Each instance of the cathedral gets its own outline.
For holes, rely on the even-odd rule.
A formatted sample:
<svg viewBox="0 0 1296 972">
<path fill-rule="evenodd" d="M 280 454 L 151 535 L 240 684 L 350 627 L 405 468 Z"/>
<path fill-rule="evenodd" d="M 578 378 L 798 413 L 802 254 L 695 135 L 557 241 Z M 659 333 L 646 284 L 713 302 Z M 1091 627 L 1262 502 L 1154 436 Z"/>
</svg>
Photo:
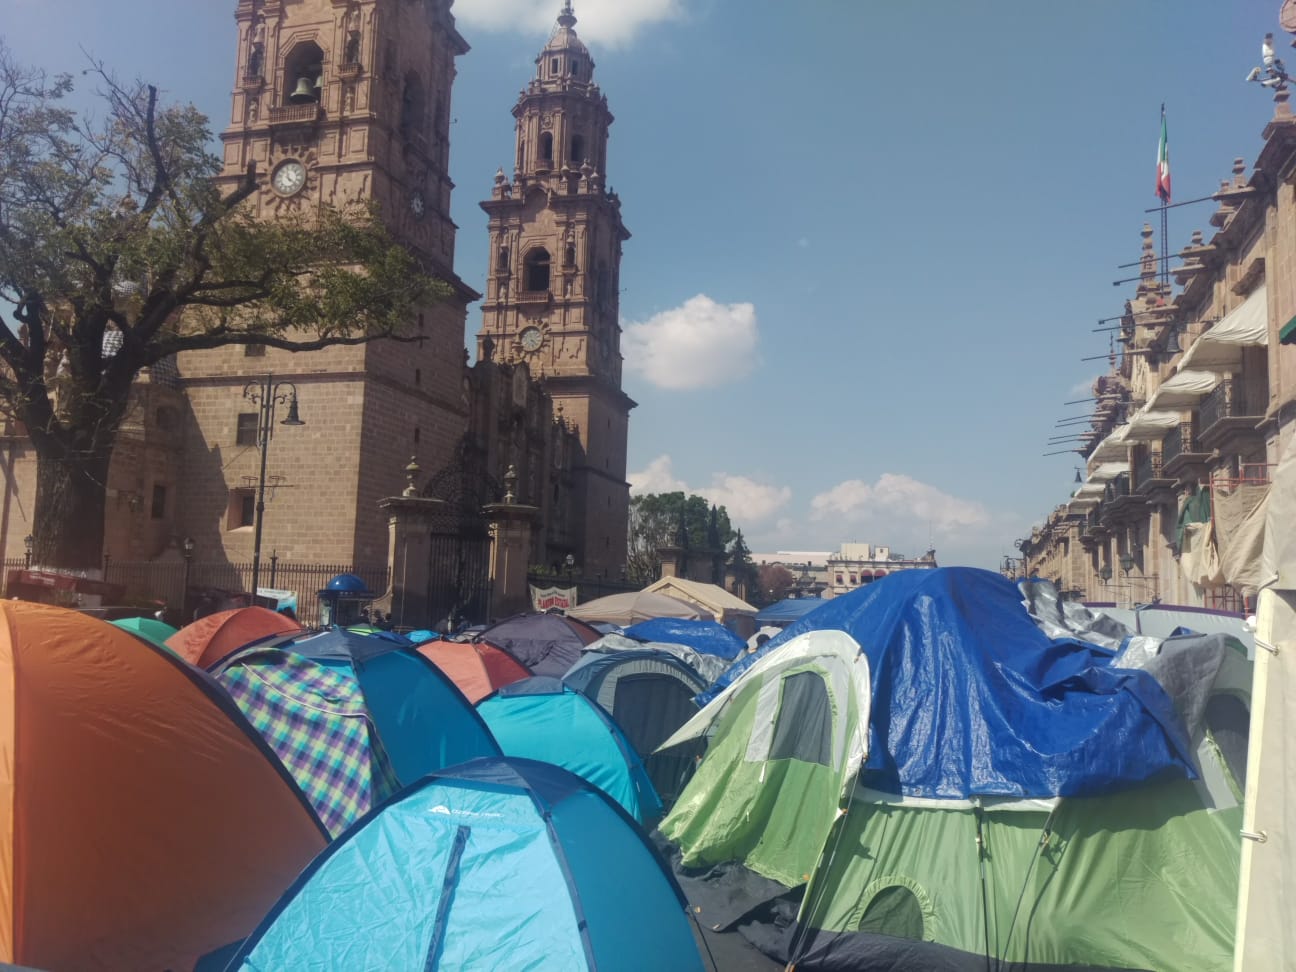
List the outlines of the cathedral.
<svg viewBox="0 0 1296 972">
<path fill-rule="evenodd" d="M 109 474 L 106 550 L 113 561 L 148 562 L 174 553 L 180 538 L 190 538 L 194 562 L 245 563 L 253 558 L 256 492 L 266 483 L 261 557 L 301 563 L 374 566 L 388 563 L 388 522 L 379 502 L 408 490 L 462 504 L 468 513 L 504 498 L 537 510 L 529 562 L 613 575 L 624 564 L 629 500 L 626 470 L 628 415 L 635 404 L 622 392 L 617 293 L 622 242 L 628 238 L 617 197 L 605 188 L 610 112 L 568 1 L 513 112 L 518 140 L 514 174 L 482 177 L 491 261 L 483 295 L 454 272 L 457 225 L 450 218 L 450 107 L 456 60 L 470 51 L 445 0 L 239 0 L 231 116 L 221 135 L 222 187 L 231 188 L 254 165 L 259 188 L 246 203 L 258 219 L 281 220 L 322 205 L 373 204 L 393 234 L 431 274 L 448 284 L 450 295 L 418 311 L 413 342 L 381 341 L 297 353 L 257 344 L 182 354 L 173 368 L 143 374 Z M 34 483 L 34 456 L 10 456 L 6 471 L 20 494 Z M 482 318 L 473 365 L 463 344 L 470 309 L 480 299 Z M 256 447 L 266 397 L 275 407 L 266 454 Z M 2 538 L 11 558 L 24 528 L 17 514 Z"/>
</svg>

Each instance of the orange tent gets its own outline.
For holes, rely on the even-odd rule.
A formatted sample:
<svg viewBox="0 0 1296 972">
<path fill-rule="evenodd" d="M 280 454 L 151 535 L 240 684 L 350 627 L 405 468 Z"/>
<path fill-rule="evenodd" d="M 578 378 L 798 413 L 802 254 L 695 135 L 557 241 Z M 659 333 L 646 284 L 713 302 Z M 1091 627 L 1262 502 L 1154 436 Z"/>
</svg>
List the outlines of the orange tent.
<svg viewBox="0 0 1296 972">
<path fill-rule="evenodd" d="M 304 798 L 261 739 L 212 680 L 165 651 L 105 622 L 55 606 L 0 600 L 0 961 L 57 970 L 191 968 L 198 957 L 246 936 L 309 861 L 327 845 L 326 834 Z"/>
<path fill-rule="evenodd" d="M 439 640 L 421 644 L 417 650 L 440 669 L 474 705 L 500 687 L 529 677 L 533 674 L 506 650 L 485 642 L 466 643 Z"/>
<path fill-rule="evenodd" d="M 192 664 L 204 669 L 209 668 L 233 652 L 253 643 L 275 635 L 301 633 L 302 627 L 283 615 L 259 606 L 253 606 L 218 612 L 201 618 L 182 628 L 167 640 L 167 646 Z"/>
</svg>

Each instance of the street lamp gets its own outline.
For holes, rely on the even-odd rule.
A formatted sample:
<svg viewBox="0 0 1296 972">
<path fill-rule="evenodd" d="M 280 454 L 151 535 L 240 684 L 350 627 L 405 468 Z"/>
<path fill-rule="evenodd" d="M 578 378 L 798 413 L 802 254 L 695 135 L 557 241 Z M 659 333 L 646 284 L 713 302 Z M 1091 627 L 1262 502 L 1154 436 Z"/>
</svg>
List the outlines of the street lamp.
<svg viewBox="0 0 1296 972">
<path fill-rule="evenodd" d="M 1110 581 L 1113 572 L 1111 566 L 1108 564 L 1103 564 L 1099 569 L 1098 574 L 1104 583 Z"/>
<path fill-rule="evenodd" d="M 255 511 L 252 582 L 252 595 L 254 604 L 259 586 L 261 550 L 263 528 L 267 457 L 270 428 L 274 420 L 275 405 L 288 404 L 288 414 L 281 424 L 288 426 L 302 426 L 306 424 L 299 418 L 297 388 L 290 382 L 274 382 L 272 374 L 267 374 L 263 381 L 247 383 L 243 392 L 244 398 L 259 405 L 258 436 L 258 447 L 260 451 L 260 464 Z"/>
<path fill-rule="evenodd" d="M 29 569 L 31 565 L 34 542 L 34 538 L 30 533 L 24 538 L 25 556 L 25 566 Z"/>
<path fill-rule="evenodd" d="M 192 537 L 186 536 L 182 542 L 182 551 L 184 562 L 183 589 L 181 610 L 182 614 L 182 624 L 190 621 L 188 608 L 189 597 L 191 564 L 196 544 Z"/>
<path fill-rule="evenodd" d="M 1119 562 L 1123 573 L 1128 576 L 1135 564 L 1134 557 L 1127 552 L 1120 555 Z"/>
</svg>

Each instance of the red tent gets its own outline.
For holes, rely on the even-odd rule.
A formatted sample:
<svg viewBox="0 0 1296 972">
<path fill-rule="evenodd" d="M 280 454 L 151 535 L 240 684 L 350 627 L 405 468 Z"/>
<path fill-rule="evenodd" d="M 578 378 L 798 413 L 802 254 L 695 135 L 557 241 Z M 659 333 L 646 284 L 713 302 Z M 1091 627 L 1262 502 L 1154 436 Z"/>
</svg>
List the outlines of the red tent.
<svg viewBox="0 0 1296 972">
<path fill-rule="evenodd" d="M 258 606 L 223 611 L 203 617 L 184 627 L 167 639 L 166 646 L 191 663 L 201 668 L 209 668 L 233 652 L 254 643 L 276 635 L 299 634 L 302 630 L 301 626 L 283 615 Z"/>
<path fill-rule="evenodd" d="M 532 673 L 506 650 L 485 642 L 466 643 L 439 640 L 421 644 L 417 650 L 440 669 L 474 705 L 500 687 L 531 677 Z"/>
</svg>

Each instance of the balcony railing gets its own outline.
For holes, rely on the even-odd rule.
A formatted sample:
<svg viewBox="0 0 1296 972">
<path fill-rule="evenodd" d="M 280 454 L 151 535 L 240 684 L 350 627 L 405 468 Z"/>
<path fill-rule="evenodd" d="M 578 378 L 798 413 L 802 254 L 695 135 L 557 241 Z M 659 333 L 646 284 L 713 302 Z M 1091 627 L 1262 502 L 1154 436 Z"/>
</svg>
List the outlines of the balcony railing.
<svg viewBox="0 0 1296 972">
<path fill-rule="evenodd" d="M 1160 454 L 1151 450 L 1144 450 L 1138 457 L 1134 466 L 1134 480 L 1135 488 L 1139 490 L 1145 489 L 1149 483 L 1162 478 L 1162 458 Z"/>
<path fill-rule="evenodd" d="M 1199 443 L 1192 423 L 1182 423 L 1169 431 L 1163 440 L 1161 453 L 1163 469 L 1182 454 L 1193 454 L 1200 453 L 1202 449 Z"/>
<path fill-rule="evenodd" d="M 1105 490 L 1105 501 L 1110 502 L 1121 499 L 1130 495 L 1130 477 L 1128 473 L 1122 473 L 1108 483 Z"/>
<path fill-rule="evenodd" d="M 1254 405 L 1247 399 L 1259 399 L 1262 389 L 1239 378 L 1226 378 L 1203 399 L 1199 409 L 1199 425 L 1204 443 L 1217 446 L 1217 441 L 1232 432 L 1250 431 L 1263 415 L 1264 405 Z"/>
</svg>

